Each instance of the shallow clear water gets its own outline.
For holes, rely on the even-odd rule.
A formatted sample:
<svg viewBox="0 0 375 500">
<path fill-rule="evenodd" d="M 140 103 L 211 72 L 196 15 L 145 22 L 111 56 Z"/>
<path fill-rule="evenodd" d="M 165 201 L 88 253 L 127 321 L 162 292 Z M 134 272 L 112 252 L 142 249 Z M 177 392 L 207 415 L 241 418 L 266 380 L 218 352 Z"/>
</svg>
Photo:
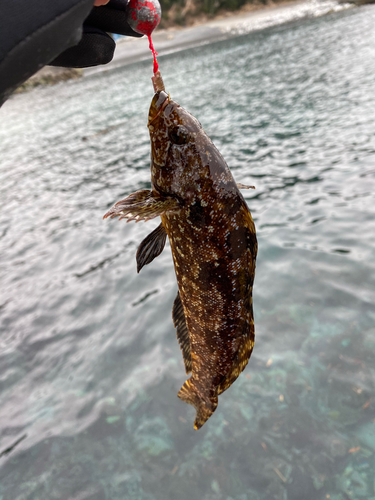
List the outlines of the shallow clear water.
<svg viewBox="0 0 375 500">
<path fill-rule="evenodd" d="M 256 345 L 248 367 L 231 388 L 220 397 L 217 411 L 199 432 L 193 431 L 194 409 L 175 397 L 186 377 L 171 318 L 176 283 L 169 247 L 137 276 L 135 260 L 137 245 L 159 222 L 135 223 L 101 220 L 108 207 L 135 190 L 149 187 L 149 141 L 146 123 L 151 94 L 151 61 L 14 97 L 0 111 L 0 247 L 1 251 L 0 348 L 0 500 L 142 500 L 375 499 L 375 72 L 375 8 L 368 6 L 261 32 L 160 58 L 165 83 L 173 98 L 197 116 L 226 159 L 237 181 L 256 185 L 256 192 L 244 192 L 256 224 L 259 246 L 254 294 Z"/>
</svg>

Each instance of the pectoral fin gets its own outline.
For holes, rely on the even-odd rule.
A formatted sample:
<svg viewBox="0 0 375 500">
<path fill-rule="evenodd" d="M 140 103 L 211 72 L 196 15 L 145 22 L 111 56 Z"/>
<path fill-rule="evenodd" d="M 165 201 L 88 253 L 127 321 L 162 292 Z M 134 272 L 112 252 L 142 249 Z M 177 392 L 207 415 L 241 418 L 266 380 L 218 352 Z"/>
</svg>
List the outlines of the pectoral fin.
<svg viewBox="0 0 375 500">
<path fill-rule="evenodd" d="M 128 222 L 134 220 L 137 222 L 141 220 L 146 221 L 161 215 L 168 211 L 174 211 L 179 209 L 179 205 L 176 199 L 169 197 L 164 197 L 156 195 L 151 190 L 140 190 L 130 195 L 126 198 L 118 202 L 105 214 L 103 218 L 111 217 L 112 218 L 119 216 L 119 220 L 126 218 Z"/>
<path fill-rule="evenodd" d="M 241 183 L 237 183 L 238 190 L 239 189 L 255 189 L 255 186 L 251 186 L 245 185 Z"/>
<path fill-rule="evenodd" d="M 190 339 L 188 329 L 186 324 L 186 320 L 182 304 L 179 292 L 178 292 L 173 305 L 172 315 L 173 319 L 174 325 L 177 331 L 177 338 L 179 342 L 182 353 L 185 366 L 185 370 L 187 374 L 191 372 L 192 368 L 191 352 Z"/>
<path fill-rule="evenodd" d="M 139 273 L 143 266 L 148 264 L 152 262 L 163 250 L 165 245 L 167 234 L 162 222 L 158 227 L 149 234 L 140 244 L 138 248 L 136 256 L 137 266 L 137 272 Z"/>
</svg>

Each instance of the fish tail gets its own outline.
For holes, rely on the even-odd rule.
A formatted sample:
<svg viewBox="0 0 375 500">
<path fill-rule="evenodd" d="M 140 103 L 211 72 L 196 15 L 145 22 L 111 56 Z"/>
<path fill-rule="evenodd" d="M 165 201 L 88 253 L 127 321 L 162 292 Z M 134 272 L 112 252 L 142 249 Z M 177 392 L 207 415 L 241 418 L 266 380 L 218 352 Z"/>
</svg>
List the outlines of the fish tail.
<svg viewBox="0 0 375 500">
<path fill-rule="evenodd" d="M 205 422 L 206 422 L 216 409 L 218 402 L 218 396 L 206 397 L 201 394 L 195 383 L 195 381 L 190 378 L 183 385 L 178 393 L 178 397 L 183 401 L 187 403 L 192 405 L 196 410 L 196 416 L 194 424 L 195 431 L 202 427 Z"/>
</svg>

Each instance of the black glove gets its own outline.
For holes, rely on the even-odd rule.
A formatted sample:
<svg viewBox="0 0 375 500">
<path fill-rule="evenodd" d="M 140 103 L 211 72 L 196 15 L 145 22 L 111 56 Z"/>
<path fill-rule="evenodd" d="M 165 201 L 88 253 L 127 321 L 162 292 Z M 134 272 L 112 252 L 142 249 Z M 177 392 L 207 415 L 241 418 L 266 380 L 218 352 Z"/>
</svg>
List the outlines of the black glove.
<svg viewBox="0 0 375 500">
<path fill-rule="evenodd" d="M 114 42 L 105 31 L 139 37 L 129 26 L 126 20 L 126 12 L 128 0 L 112 0 L 105 6 L 93 7 L 94 0 L 40 0 L 36 2 L 29 0 L 0 0 L 0 106 L 14 90 L 37 71 L 47 64 L 71 67 L 84 67 L 107 63 L 112 59 L 115 46 Z M 82 27 L 84 23 L 84 32 L 82 37 Z"/>
<path fill-rule="evenodd" d="M 130 0 L 110 0 L 109 4 L 102 6 L 93 8 L 88 17 L 84 20 L 82 38 L 78 44 L 66 50 L 50 63 L 50 65 L 74 68 L 80 68 L 94 66 L 107 63 L 112 60 L 115 48 L 115 42 L 106 32 L 137 37 L 144 36 L 132 30 L 127 21 L 127 8 Z"/>
</svg>

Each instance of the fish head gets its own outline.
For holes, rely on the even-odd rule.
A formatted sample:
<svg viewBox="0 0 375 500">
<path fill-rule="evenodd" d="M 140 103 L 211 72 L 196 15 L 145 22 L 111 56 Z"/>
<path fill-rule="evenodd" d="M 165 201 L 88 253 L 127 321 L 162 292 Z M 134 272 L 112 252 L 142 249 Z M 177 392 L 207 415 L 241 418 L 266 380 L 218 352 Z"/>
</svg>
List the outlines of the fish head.
<svg viewBox="0 0 375 500">
<path fill-rule="evenodd" d="M 151 174 L 153 187 L 166 194 L 179 196 L 185 198 L 188 184 L 193 185 L 202 174 L 201 169 L 204 162 L 207 166 L 207 161 L 201 161 L 200 152 L 207 150 L 208 144 L 212 144 L 210 140 L 206 135 L 199 121 L 181 106 L 170 98 L 170 95 L 163 91 L 157 91 L 154 96 L 150 107 L 148 125 L 151 142 Z"/>
</svg>

